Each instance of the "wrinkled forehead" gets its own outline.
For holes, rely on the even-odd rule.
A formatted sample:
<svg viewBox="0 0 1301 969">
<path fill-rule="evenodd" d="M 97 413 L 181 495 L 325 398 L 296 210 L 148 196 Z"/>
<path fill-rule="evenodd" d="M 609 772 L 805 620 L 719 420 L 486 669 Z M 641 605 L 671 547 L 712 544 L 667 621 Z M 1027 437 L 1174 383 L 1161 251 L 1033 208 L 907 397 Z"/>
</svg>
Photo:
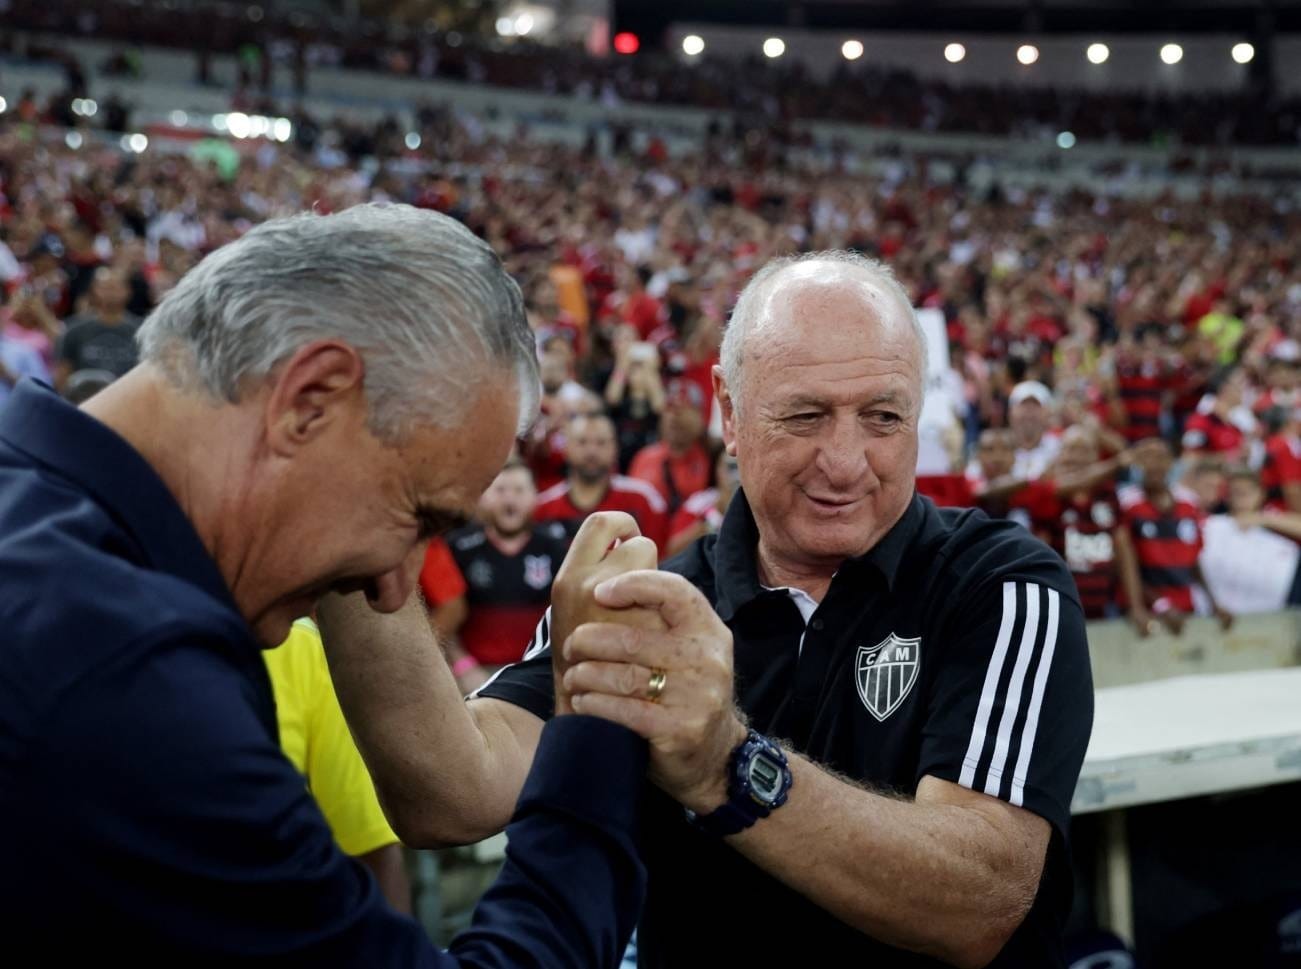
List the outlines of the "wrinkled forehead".
<svg viewBox="0 0 1301 969">
<path fill-rule="evenodd" d="M 804 360 L 837 360 L 867 355 L 911 360 L 917 368 L 919 378 L 924 367 L 923 350 L 916 333 L 911 307 L 901 301 L 898 294 L 861 270 L 832 263 L 809 262 L 788 267 L 767 283 L 744 347 L 746 363 L 779 363 L 792 361 L 791 353 Z"/>
</svg>

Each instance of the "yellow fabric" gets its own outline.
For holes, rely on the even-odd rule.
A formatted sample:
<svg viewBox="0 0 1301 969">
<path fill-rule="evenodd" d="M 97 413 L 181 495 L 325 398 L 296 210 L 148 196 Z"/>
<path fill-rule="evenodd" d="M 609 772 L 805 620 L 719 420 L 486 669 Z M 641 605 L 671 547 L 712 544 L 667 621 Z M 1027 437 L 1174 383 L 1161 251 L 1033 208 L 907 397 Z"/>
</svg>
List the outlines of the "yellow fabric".
<svg viewBox="0 0 1301 969">
<path fill-rule="evenodd" d="M 373 783 L 346 725 L 330 678 L 319 632 L 310 619 L 296 621 L 288 639 L 278 648 L 264 651 L 276 702 L 281 745 L 286 756 L 305 777 L 309 791 L 316 800 L 342 850 L 351 856 L 365 854 L 399 841 L 382 813 Z"/>
</svg>

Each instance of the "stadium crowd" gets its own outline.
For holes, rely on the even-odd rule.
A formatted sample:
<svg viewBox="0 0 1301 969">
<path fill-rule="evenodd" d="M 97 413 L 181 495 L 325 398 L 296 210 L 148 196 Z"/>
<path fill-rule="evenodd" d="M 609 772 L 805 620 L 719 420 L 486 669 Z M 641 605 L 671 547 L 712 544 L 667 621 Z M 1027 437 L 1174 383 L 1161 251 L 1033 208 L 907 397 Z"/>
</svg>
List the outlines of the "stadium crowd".
<svg viewBox="0 0 1301 969">
<path fill-rule="evenodd" d="M 395 200 L 454 214 L 491 243 L 523 289 L 542 363 L 544 416 L 484 501 L 482 521 L 432 548 L 424 586 L 441 628 L 462 633 L 448 657 L 467 690 L 519 654 L 528 635 L 502 642 L 492 631 L 532 629 L 575 524 L 596 508 L 630 510 L 666 556 L 717 525 L 734 485 L 734 467 L 719 447 L 711 372 L 731 305 L 749 272 L 777 253 L 852 248 L 888 262 L 919 308 L 937 311 L 930 390 L 921 422 L 920 488 L 940 502 L 975 506 L 1022 521 L 1061 553 L 1075 572 L 1091 617 L 1128 615 L 1143 632 L 1159 621 L 1177 631 L 1188 614 L 1231 615 L 1295 602 L 1301 495 L 1301 214 L 1256 195 L 1143 199 L 975 187 L 931 178 L 924 159 L 902 158 L 882 175 L 861 175 L 839 155 L 830 165 L 785 158 L 773 141 L 709 135 L 693 154 L 671 157 L 657 141 L 615 152 L 490 136 L 470 118 L 431 108 L 420 112 L 421 152 L 402 148 L 405 127 L 392 122 L 368 129 L 315 125 L 290 145 L 250 141 L 239 158 L 196 148 L 71 147 L 63 132 L 11 111 L 0 126 L 0 272 L 6 291 L 0 357 L 0 401 L 19 376 L 46 377 L 71 396 L 82 398 L 134 365 L 134 327 L 176 280 L 206 254 L 265 218 L 308 210 L 333 212 L 365 200 Z"/>
<path fill-rule="evenodd" d="M 1301 137 L 1301 99 L 1249 89 L 1231 93 L 1170 93 L 1073 91 L 1025 84 L 951 83 L 920 78 L 911 72 L 843 62 L 829 76 L 818 76 L 793 57 L 774 62 L 756 55 L 739 63 L 711 55 L 688 63 L 664 53 L 596 59 L 582 49 L 538 43 L 527 38 L 489 39 L 473 31 L 434 30 L 432 21 L 417 27 L 390 20 L 370 19 L 353 22 L 290 9 L 265 10 L 259 5 L 146 3 L 135 0 L 88 5 L 72 0 L 7 0 L 4 28 L 122 43 L 124 47 L 102 67 L 110 74 L 127 77 L 139 74 L 138 44 L 194 50 L 197 81 L 212 84 L 212 57 L 229 53 L 238 57 L 241 94 L 251 98 L 279 86 L 300 95 L 309 90 L 312 70 L 328 66 L 424 78 L 459 80 L 599 99 L 612 105 L 628 102 L 693 106 L 758 119 L 770 126 L 824 119 L 928 131 L 1020 135 L 1073 131 L 1080 139 L 1179 145 L 1295 145 Z M 61 45 L 0 33 L 0 50 L 12 56 L 51 59 L 66 64 L 73 98 L 86 71 Z M 739 72 L 746 84 L 733 83 Z"/>
</svg>

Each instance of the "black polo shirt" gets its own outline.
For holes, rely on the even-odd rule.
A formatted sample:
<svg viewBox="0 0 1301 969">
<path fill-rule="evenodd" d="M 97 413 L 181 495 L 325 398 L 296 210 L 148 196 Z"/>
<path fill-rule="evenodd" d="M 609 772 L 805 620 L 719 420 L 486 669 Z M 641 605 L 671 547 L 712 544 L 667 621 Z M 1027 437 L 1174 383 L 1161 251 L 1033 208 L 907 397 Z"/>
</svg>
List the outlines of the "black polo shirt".
<svg viewBox="0 0 1301 969">
<path fill-rule="evenodd" d="M 707 536 L 662 567 L 685 576 L 707 596 L 734 635 L 737 702 L 755 728 L 841 774 L 875 788 L 911 796 L 927 774 L 1009 801 L 1047 818 L 1054 831 L 1041 887 L 1033 909 L 993 966 L 1038 969 L 1064 965 L 1059 936 L 1071 899 L 1066 845 L 1070 803 L 1091 730 L 1093 696 L 1084 620 L 1074 583 L 1062 560 L 1024 529 L 971 510 L 940 509 L 916 496 L 900 521 L 869 553 L 844 563 L 807 624 L 789 592 L 761 588 L 756 567 L 757 528 L 743 493 L 737 493 L 717 536 Z M 790 966 L 835 956 L 836 964 L 878 967 L 941 965 L 933 960 L 884 945 L 845 925 L 720 842 L 691 829 L 677 803 L 652 790 L 647 818 L 648 901 L 639 936 L 640 966 L 673 969 L 694 966 Z M 524 662 L 505 670 L 479 693 L 521 705 L 545 719 L 553 709 L 547 618 Z M 784 811 L 799 808 L 798 783 Z"/>
</svg>

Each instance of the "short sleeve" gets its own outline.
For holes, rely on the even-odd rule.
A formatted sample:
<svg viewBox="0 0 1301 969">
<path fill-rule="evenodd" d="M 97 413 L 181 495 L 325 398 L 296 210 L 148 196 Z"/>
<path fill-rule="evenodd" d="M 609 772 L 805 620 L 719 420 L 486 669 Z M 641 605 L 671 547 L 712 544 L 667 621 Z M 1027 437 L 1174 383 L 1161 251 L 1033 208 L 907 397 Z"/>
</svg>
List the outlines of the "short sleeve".
<svg viewBox="0 0 1301 969">
<path fill-rule="evenodd" d="M 933 668 L 918 776 L 935 776 L 1023 807 L 1045 818 L 1064 835 L 1068 832 L 1071 802 L 1092 728 L 1093 692 L 1084 617 L 1063 565 L 1058 576 L 1047 565 L 1031 577 L 1009 576 L 976 585 L 949 613 L 953 618 L 942 631 L 943 651 Z"/>
<path fill-rule="evenodd" d="M 467 593 L 467 586 L 446 542 L 440 538 L 435 538 L 429 543 L 420 576 L 421 589 L 429 605 L 435 607 L 462 597 Z"/>
<path fill-rule="evenodd" d="M 521 661 L 504 668 L 472 695 L 470 699 L 483 698 L 502 700 L 527 710 L 543 720 L 549 720 L 554 714 L 555 700 L 550 638 L 551 609 L 549 607 L 537 627 L 533 638 Z"/>
</svg>

